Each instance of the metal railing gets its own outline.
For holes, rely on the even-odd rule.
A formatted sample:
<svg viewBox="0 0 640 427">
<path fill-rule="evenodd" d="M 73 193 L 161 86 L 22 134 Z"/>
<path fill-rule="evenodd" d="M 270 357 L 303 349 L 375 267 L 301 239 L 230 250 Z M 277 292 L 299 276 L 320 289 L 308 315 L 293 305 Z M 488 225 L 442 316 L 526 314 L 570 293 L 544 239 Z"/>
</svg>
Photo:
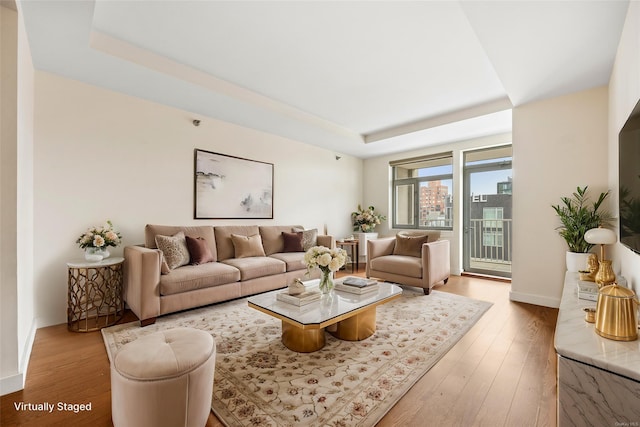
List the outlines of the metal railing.
<svg viewBox="0 0 640 427">
<path fill-rule="evenodd" d="M 471 265 L 471 267 L 499 271 L 511 271 L 512 253 L 512 219 L 471 219 L 468 235 L 468 248 Z"/>
</svg>

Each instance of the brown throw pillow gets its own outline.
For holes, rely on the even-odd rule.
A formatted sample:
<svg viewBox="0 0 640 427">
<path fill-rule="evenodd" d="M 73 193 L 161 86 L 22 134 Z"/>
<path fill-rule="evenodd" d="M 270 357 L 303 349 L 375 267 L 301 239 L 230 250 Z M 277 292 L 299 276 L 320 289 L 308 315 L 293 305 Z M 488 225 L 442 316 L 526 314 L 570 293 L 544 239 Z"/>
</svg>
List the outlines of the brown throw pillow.
<svg viewBox="0 0 640 427">
<path fill-rule="evenodd" d="M 186 242 L 190 257 L 190 263 L 193 265 L 197 265 L 212 262 L 214 261 L 214 259 L 210 249 L 205 239 L 201 237 L 194 238 L 189 236 L 185 236 Z"/>
<path fill-rule="evenodd" d="M 292 233 L 282 232 L 282 236 L 284 241 L 284 247 L 283 252 L 303 252 L 303 232 L 294 232 Z"/>
<path fill-rule="evenodd" d="M 421 251 L 422 245 L 428 241 L 428 235 L 418 235 L 414 236 L 404 235 L 396 235 L 396 242 L 393 253 L 395 255 L 401 255 L 417 257 L 421 257 Z"/>
<path fill-rule="evenodd" d="M 168 236 L 156 235 L 155 239 L 156 245 L 162 252 L 164 259 L 171 270 L 181 266 L 189 264 L 190 258 L 188 249 L 186 243 L 184 232 L 180 231 L 173 236 Z"/>
<path fill-rule="evenodd" d="M 232 243 L 234 244 L 235 258 L 254 257 L 266 257 L 262 244 L 261 236 L 258 234 L 250 236 L 231 234 Z"/>
</svg>

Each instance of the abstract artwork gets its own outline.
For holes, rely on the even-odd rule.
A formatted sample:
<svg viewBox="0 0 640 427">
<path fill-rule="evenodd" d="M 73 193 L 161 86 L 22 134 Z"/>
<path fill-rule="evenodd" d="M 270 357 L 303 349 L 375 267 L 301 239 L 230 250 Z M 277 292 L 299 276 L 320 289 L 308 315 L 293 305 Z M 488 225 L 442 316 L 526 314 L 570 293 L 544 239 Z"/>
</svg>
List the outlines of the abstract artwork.
<svg viewBox="0 0 640 427">
<path fill-rule="evenodd" d="M 273 164 L 196 149 L 195 154 L 194 191 L 194 219 L 231 219 L 246 218 L 273 219 Z"/>
</svg>

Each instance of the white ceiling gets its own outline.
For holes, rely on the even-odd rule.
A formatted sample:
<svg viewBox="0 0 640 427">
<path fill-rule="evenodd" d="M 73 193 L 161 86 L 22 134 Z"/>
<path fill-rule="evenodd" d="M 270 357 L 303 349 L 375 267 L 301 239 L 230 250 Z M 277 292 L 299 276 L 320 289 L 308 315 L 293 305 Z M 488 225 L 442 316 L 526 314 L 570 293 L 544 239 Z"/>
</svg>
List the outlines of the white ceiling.
<svg viewBox="0 0 640 427">
<path fill-rule="evenodd" d="M 607 84 L 629 1 L 321 1 L 139 1 L 106 0 L 94 1 L 20 0 L 35 68 L 193 112 L 193 118 L 213 117 L 364 158 L 475 137 L 511 131 L 511 106 Z"/>
</svg>

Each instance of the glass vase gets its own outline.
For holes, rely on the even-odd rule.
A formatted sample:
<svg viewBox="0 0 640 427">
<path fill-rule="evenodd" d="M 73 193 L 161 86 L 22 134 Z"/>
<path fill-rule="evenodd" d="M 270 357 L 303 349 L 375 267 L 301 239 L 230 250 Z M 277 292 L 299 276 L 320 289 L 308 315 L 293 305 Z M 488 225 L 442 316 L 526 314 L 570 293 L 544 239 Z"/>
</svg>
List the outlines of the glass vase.
<svg viewBox="0 0 640 427">
<path fill-rule="evenodd" d="M 330 294 L 334 287 L 333 277 L 331 271 L 327 269 L 322 269 L 321 272 L 322 272 L 320 280 L 319 289 L 322 294 Z"/>
</svg>

